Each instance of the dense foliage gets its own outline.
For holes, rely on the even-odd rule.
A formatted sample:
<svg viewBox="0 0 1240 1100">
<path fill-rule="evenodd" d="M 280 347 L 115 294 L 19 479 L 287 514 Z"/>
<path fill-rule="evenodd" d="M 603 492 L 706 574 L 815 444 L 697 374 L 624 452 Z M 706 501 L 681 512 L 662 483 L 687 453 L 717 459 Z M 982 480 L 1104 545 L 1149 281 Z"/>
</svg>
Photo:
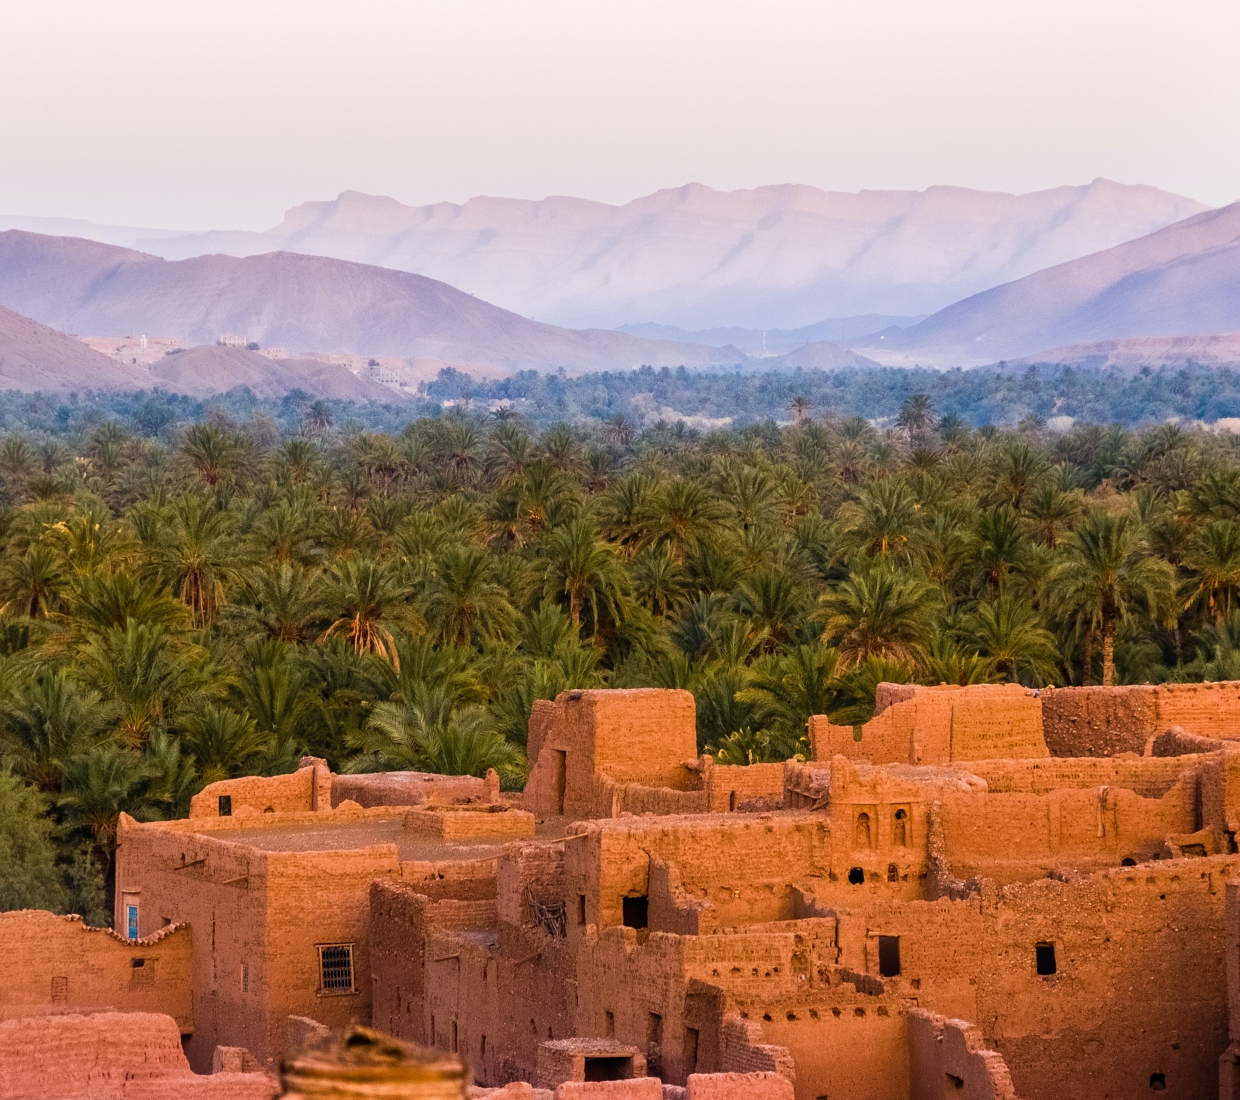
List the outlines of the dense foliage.
<svg viewBox="0 0 1240 1100">
<path fill-rule="evenodd" d="M 446 409 L 460 406 L 485 412 L 501 405 L 519 412 L 540 430 L 561 422 L 603 421 L 622 414 L 640 425 L 682 419 L 696 427 L 741 427 L 769 420 L 787 421 L 791 400 L 803 395 L 819 413 L 862 416 L 878 423 L 894 422 L 903 403 L 917 392 L 933 392 L 939 414 L 956 416 L 972 425 L 1015 425 L 1027 415 L 1049 420 L 1064 418 L 1130 427 L 1173 419 L 1193 423 L 1240 417 L 1240 372 L 1229 368 L 1143 369 L 1139 372 L 1043 365 L 1028 368 L 957 370 L 883 368 L 827 371 L 694 370 L 644 367 L 629 372 L 608 372 L 578 376 L 528 371 L 507 378 L 483 381 L 447 368 L 407 401 L 391 403 L 316 402 L 339 424 L 351 423 L 364 430 L 398 432 L 414 416 L 439 416 Z M 159 391 L 116 394 L 42 394 L 0 393 L 0 430 L 21 429 L 76 436 L 112 419 L 139 436 L 164 437 L 186 421 L 201 421 L 210 408 L 221 408 L 237 420 L 263 414 L 283 432 L 295 432 L 314 399 L 297 391 L 277 400 L 260 400 L 242 388 L 208 401 Z"/>
<path fill-rule="evenodd" d="M 914 393 L 890 429 L 816 412 L 812 399 L 796 394 L 782 414 L 794 421 L 700 434 L 681 422 L 639 432 L 625 415 L 538 431 L 510 409 L 471 413 L 460 406 L 386 434 L 335 425 L 330 406 L 309 404 L 286 430 L 259 412 L 238 424 L 217 408 L 197 424 L 162 426 L 162 443 L 111 420 L 79 430 L 9 432 L 0 446 L 0 906 L 41 905 L 103 919 L 119 812 L 145 819 L 183 815 L 193 793 L 220 777 L 288 771 L 307 752 L 344 771 L 411 768 L 462 774 L 497 769 L 509 789 L 524 783 L 526 722 L 532 702 L 573 686 L 681 686 L 696 695 L 700 746 L 731 762 L 775 759 L 804 750 L 805 718 L 816 712 L 856 724 L 870 715 L 878 681 L 1070 683 L 1240 677 L 1240 439 L 1164 426 L 1134 432 L 1082 424 L 1056 435 L 1030 416 L 1013 429 L 973 428 Z"/>
</svg>

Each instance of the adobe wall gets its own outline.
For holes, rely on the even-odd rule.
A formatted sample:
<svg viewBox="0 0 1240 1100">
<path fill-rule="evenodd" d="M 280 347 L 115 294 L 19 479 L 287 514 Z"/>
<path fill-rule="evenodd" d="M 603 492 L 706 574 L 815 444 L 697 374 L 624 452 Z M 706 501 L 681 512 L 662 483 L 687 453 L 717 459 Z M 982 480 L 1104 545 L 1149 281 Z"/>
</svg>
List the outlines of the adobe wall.
<svg viewBox="0 0 1240 1100">
<path fill-rule="evenodd" d="M 526 808 L 541 816 L 563 815 L 573 818 L 611 815 L 614 806 L 610 791 L 600 790 L 603 779 L 615 785 L 636 784 L 643 787 L 688 790 L 698 786 L 696 775 L 685 765 L 697 759 L 694 699 L 688 691 L 656 689 L 568 691 L 559 695 L 552 707 L 536 706 L 532 712 L 528 748 L 532 767 L 526 789 Z"/>
<path fill-rule="evenodd" d="M 1240 868 L 1240 856 L 1156 862 L 1108 871 L 1072 882 L 1049 880 L 984 888 L 966 901 L 872 903 L 854 910 L 837 910 L 840 965 L 878 976 L 877 937 L 899 936 L 900 976 L 881 980 L 887 990 L 916 998 L 921 1008 L 978 1022 L 986 1043 L 1004 1057 L 1017 1093 L 1028 1100 L 1144 1095 L 1154 1074 L 1163 1075 L 1169 1095 L 1204 1099 L 1218 1094 L 1218 1058 L 1226 1047 L 1226 965 L 1232 965 L 1223 933 L 1224 882 Z M 1037 974 L 1035 946 L 1041 942 L 1053 945 L 1057 972 L 1049 977 Z"/>
<path fill-rule="evenodd" d="M 494 769 L 490 769 L 485 779 L 469 776 L 451 776 L 414 772 L 363 773 L 331 776 L 330 803 L 333 808 L 348 800 L 366 808 L 378 806 L 441 807 L 493 804 L 500 803 L 500 781 Z"/>
<path fill-rule="evenodd" d="M 220 817 L 219 800 L 222 795 L 231 798 L 232 816 L 266 812 L 285 813 L 331 809 L 332 776 L 325 763 L 316 762 L 293 773 L 272 777 L 250 776 L 219 781 L 208 785 L 191 800 L 189 818 Z"/>
<path fill-rule="evenodd" d="M 259 1073 L 223 1073 L 200 1077 L 193 1075 L 182 1049 L 178 1025 L 168 1016 L 151 1013 L 108 1013 L 7 1020 L 0 1024 L 0 1096 L 21 1100 L 170 1100 L 174 1097 L 190 1100 L 272 1100 L 279 1091 L 273 1079 Z"/>
<path fill-rule="evenodd" d="M 207 1072 L 216 1045 L 247 1047 L 263 1065 L 274 1065 L 282 1053 L 288 1015 L 308 1016 L 334 1028 L 370 1016 L 371 996 L 368 924 L 370 883 L 377 878 L 401 874 L 396 845 L 384 844 L 342 852 L 265 852 L 225 838 L 247 823 L 234 818 L 141 825 L 123 814 L 118 834 L 117 898 L 136 895 L 140 900 L 140 931 L 146 935 L 167 921 L 188 923 L 194 929 L 194 1033 L 185 1050 L 196 1071 Z M 323 996 L 319 990 L 318 943 L 354 943 L 355 993 Z"/>
<path fill-rule="evenodd" d="M 784 787 L 784 765 L 780 763 L 764 763 L 748 765 L 720 765 L 712 763 L 705 771 L 704 778 L 707 794 L 705 811 L 713 813 L 735 812 L 751 799 L 767 799 L 782 806 Z"/>
<path fill-rule="evenodd" d="M 1023 759 L 1049 756 L 1043 733 L 1042 710 L 1034 693 L 1019 685 L 973 685 L 966 687 L 930 687 L 880 684 L 881 705 L 871 721 L 857 728 L 832 725 L 824 715 L 810 718 L 810 739 L 814 759 L 821 761 L 837 755 L 876 763 L 933 764 L 957 760 L 992 759 Z"/>
<path fill-rule="evenodd" d="M 1147 739 L 1177 725 L 1189 733 L 1209 738 L 1240 739 L 1240 682 L 1092 687 L 1044 688 L 1040 693 L 1046 742 L 1053 756 L 1105 756 L 1128 752 L 1141 753 Z"/>
<path fill-rule="evenodd" d="M 0 950 L 5 960 L 4 977 L 0 984 L 0 1020 L 76 1010 L 83 1011 L 111 1008 L 126 1012 L 162 1013 L 173 1018 L 183 1034 L 193 1032 L 192 972 L 193 962 L 191 929 L 185 924 L 168 925 L 139 940 L 127 941 L 109 929 L 88 928 L 78 916 L 57 916 L 44 911 L 26 910 L 0 913 Z"/>
<path fill-rule="evenodd" d="M 908 1014 L 910 1076 L 909 1100 L 947 1100 L 948 1095 L 965 1100 L 1018 1100 L 1006 1064 L 997 1052 L 985 1049 L 980 1028 L 961 1020 L 947 1018 L 915 1007 Z"/>
<path fill-rule="evenodd" d="M 1145 798 L 1126 788 L 1101 785 L 1094 789 L 1062 789 L 1043 794 L 942 792 L 939 811 L 943 847 L 954 874 L 960 878 L 986 876 L 1009 882 L 1039 877 L 1059 868 L 1090 871 L 1118 865 L 1126 857 L 1142 863 L 1162 852 L 1167 835 L 1193 833 L 1199 828 L 1197 776 L 1189 772 L 1159 798 Z"/>
</svg>

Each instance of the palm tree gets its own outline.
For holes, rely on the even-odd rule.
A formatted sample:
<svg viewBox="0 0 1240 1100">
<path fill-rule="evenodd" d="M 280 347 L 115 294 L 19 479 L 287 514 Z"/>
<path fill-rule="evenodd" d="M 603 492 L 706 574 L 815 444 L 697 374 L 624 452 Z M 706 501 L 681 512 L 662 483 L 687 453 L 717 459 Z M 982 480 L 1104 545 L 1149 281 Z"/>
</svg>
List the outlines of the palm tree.
<svg viewBox="0 0 1240 1100">
<path fill-rule="evenodd" d="M 443 552 L 436 562 L 434 573 L 428 580 L 421 597 L 421 603 L 427 621 L 436 636 L 448 645 L 468 645 L 480 636 L 505 637 L 514 632 L 516 616 L 504 588 L 492 579 L 491 561 L 485 551 L 472 546 L 454 546 Z"/>
<path fill-rule="evenodd" d="M 161 563 L 173 590 L 189 608 L 195 626 L 201 627 L 212 623 L 216 608 L 225 598 L 225 581 L 235 578 L 244 564 L 232 534 L 232 519 L 228 514 L 207 506 L 197 497 L 188 494 L 178 502 L 169 539 L 161 555 Z"/>
<path fill-rule="evenodd" d="M 1041 481 L 1029 494 L 1025 501 L 1024 515 L 1036 538 L 1049 549 L 1054 550 L 1062 533 L 1068 530 L 1083 509 L 1083 500 L 1080 492 L 1065 492 L 1049 481 Z"/>
<path fill-rule="evenodd" d="M 988 659 L 992 673 L 1003 681 L 1030 683 L 1040 686 L 1056 679 L 1056 649 L 1053 636 L 1041 626 L 1034 610 L 1006 594 L 990 605 L 984 604 L 978 608 L 972 633 L 981 655 Z"/>
<path fill-rule="evenodd" d="M 1003 595 L 1005 579 L 1028 559 L 1028 544 L 1016 513 L 1005 506 L 984 511 L 979 515 L 975 538 L 975 564 L 990 596 L 996 598 Z"/>
<path fill-rule="evenodd" d="M 626 447 L 632 443 L 636 436 L 636 429 L 624 414 L 618 414 L 605 422 L 604 429 L 605 438 L 615 446 Z"/>
<path fill-rule="evenodd" d="M 1025 498 L 1051 470 L 1050 462 L 1042 452 L 1033 448 L 1024 440 L 1015 439 L 1007 442 L 1000 452 L 997 490 L 1015 512 L 1020 512 Z"/>
<path fill-rule="evenodd" d="M 895 479 L 883 478 L 872 482 L 863 489 L 856 500 L 842 505 L 837 517 L 845 533 L 854 544 L 871 556 L 897 562 L 910 560 L 913 552 L 911 540 L 924 527 L 918 503 L 907 485 Z"/>
<path fill-rule="evenodd" d="M 268 638 L 284 642 L 299 644 L 307 640 L 313 624 L 324 617 L 319 574 L 284 561 L 273 567 L 252 572 L 248 582 L 248 594 L 252 602 L 249 612 Z"/>
<path fill-rule="evenodd" d="M 365 554 L 339 562 L 328 575 L 325 587 L 326 601 L 336 618 L 317 640 L 319 646 L 337 634 L 344 636 L 353 652 L 359 654 L 371 654 L 398 666 L 399 657 L 394 636 L 384 622 L 385 609 L 390 613 L 406 594 L 406 589 L 397 579 L 390 566 Z"/>
<path fill-rule="evenodd" d="M 945 631 L 936 634 L 925 657 L 924 664 L 926 673 L 925 680 L 932 684 L 947 684 L 964 687 L 973 684 L 990 682 L 993 678 L 991 659 L 981 655 L 975 648 L 966 648 Z"/>
<path fill-rule="evenodd" d="M 1192 602 L 1200 603 L 1215 623 L 1230 616 L 1233 590 L 1240 585 L 1240 524 L 1230 519 L 1221 519 L 1204 524 L 1197 533 L 1194 547 L 1190 552 L 1186 563 L 1196 575 Z"/>
<path fill-rule="evenodd" d="M 203 784 L 242 774 L 252 774 L 254 767 L 270 748 L 270 738 L 266 732 L 260 730 L 252 717 L 227 707 L 210 705 L 189 716 L 182 728 L 181 739 L 184 749 L 191 754 Z"/>
<path fill-rule="evenodd" d="M 50 547 L 34 543 L 22 557 L 8 560 L 1 583 L 6 601 L 0 608 L 0 614 L 14 611 L 31 619 L 49 616 L 59 609 L 61 590 L 64 578 L 57 555 Z"/>
<path fill-rule="evenodd" d="M 599 602 L 603 603 L 615 622 L 621 618 L 621 605 L 628 591 L 628 578 L 614 549 L 601 538 L 593 522 L 585 516 L 578 516 L 565 526 L 556 529 L 548 536 L 545 548 L 547 567 L 545 592 L 549 599 L 562 595 L 568 597 L 569 615 L 574 631 L 580 631 L 582 610 L 586 607 L 590 608 L 593 630 L 597 634 L 599 623 Z"/>
<path fill-rule="evenodd" d="M 319 400 L 312 403 L 307 409 L 303 419 L 307 429 L 315 434 L 324 435 L 333 425 L 334 419 L 331 404 L 324 400 Z"/>
<path fill-rule="evenodd" d="M 112 627 L 124 628 L 135 622 L 157 627 L 176 628 L 185 625 L 189 617 L 187 606 L 174 597 L 159 577 L 140 580 L 127 572 L 119 571 L 112 573 L 101 571 L 74 578 L 69 596 L 75 626 L 80 629 L 104 631 Z"/>
<path fill-rule="evenodd" d="M 808 719 L 813 715 L 830 714 L 836 709 L 838 693 L 836 674 L 838 651 L 821 645 L 800 645 L 782 654 L 771 654 L 758 658 L 745 673 L 744 686 L 737 694 L 738 701 L 756 707 L 759 721 L 771 732 L 776 744 L 790 755 L 804 750 Z"/>
<path fill-rule="evenodd" d="M 808 414 L 813 404 L 810 399 L 802 395 L 797 395 L 792 400 L 789 407 L 794 423 L 800 423 Z"/>
<path fill-rule="evenodd" d="M 914 437 L 923 433 L 932 425 L 934 416 L 933 402 L 929 395 L 917 392 L 906 399 L 902 405 L 896 422 L 898 427 L 906 431 L 911 441 Z"/>
<path fill-rule="evenodd" d="M 625 558 L 633 558 L 647 540 L 649 515 L 657 488 L 657 481 L 648 474 L 638 472 L 616 481 L 608 492 L 600 500 L 597 507 L 601 526 L 607 538 L 617 545 Z"/>
<path fill-rule="evenodd" d="M 930 635 L 930 623 L 938 601 L 934 586 L 916 575 L 894 571 L 881 564 L 862 571 L 854 571 L 834 589 L 821 596 L 815 616 L 824 623 L 826 637 L 838 640 L 843 667 L 873 657 L 889 658 L 899 661 L 916 660 Z"/>
<path fill-rule="evenodd" d="M 1064 558 L 1051 575 L 1048 585 L 1048 602 L 1086 631 L 1087 642 L 1095 631 L 1101 632 L 1103 659 L 1103 686 L 1112 686 L 1114 678 L 1114 642 L 1117 628 L 1141 612 L 1159 620 L 1174 613 L 1175 572 L 1169 564 L 1150 555 L 1136 523 L 1127 515 L 1112 516 L 1098 511 L 1085 519 L 1064 544 Z M 1084 682 L 1090 679 L 1088 643 Z"/>
<path fill-rule="evenodd" d="M 666 545 L 659 547 L 652 547 L 640 554 L 633 565 L 632 578 L 635 598 L 657 616 L 664 619 L 680 610 L 688 599 L 689 587 L 685 568 L 676 562 L 670 546 Z"/>
<path fill-rule="evenodd" d="M 776 567 L 768 567 L 755 572 L 741 582 L 734 596 L 736 610 L 753 624 L 755 637 L 763 637 L 763 649 L 770 651 L 789 642 L 791 632 L 803 619 L 807 597 L 787 571 Z"/>
<path fill-rule="evenodd" d="M 667 542 L 671 544 L 677 564 L 683 564 L 686 545 L 710 539 L 728 519 L 726 507 L 697 483 L 684 478 L 678 478 L 652 494 L 643 516 L 647 530 L 646 541 L 653 543 Z"/>
<path fill-rule="evenodd" d="M 227 436 L 217 427 L 205 424 L 195 424 L 188 429 L 181 447 L 182 452 L 200 478 L 208 487 L 213 488 L 222 481 L 233 478 L 239 473 L 242 462 L 242 453 L 235 441 Z"/>
<path fill-rule="evenodd" d="M 81 687 L 63 670 L 52 670 L 15 692 L 0 715 L 0 743 L 15 772 L 45 793 L 57 793 L 61 790 L 63 770 L 68 763 L 104 737 L 112 717 L 111 710 L 97 693 Z"/>
</svg>

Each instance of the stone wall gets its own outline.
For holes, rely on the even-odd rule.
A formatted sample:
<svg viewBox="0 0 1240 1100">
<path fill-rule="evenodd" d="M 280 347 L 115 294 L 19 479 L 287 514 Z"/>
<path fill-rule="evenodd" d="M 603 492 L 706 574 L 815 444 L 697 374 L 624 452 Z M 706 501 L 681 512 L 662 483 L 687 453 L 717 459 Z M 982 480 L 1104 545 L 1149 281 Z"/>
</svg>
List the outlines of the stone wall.
<svg viewBox="0 0 1240 1100">
<path fill-rule="evenodd" d="M 1000 1054 L 985 1048 L 980 1028 L 964 1021 L 951 1019 L 920 1009 L 912 1009 L 909 1014 L 910 1100 L 947 1100 L 950 1096 L 963 1100 L 1018 1100 L 1008 1069 Z"/>
</svg>

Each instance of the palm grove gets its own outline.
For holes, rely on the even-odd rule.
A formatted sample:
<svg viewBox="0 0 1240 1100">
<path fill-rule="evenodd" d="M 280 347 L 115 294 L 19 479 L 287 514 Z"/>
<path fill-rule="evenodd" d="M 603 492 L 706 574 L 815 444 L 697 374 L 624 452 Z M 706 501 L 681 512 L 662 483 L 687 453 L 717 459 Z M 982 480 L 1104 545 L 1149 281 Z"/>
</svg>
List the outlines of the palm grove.
<svg viewBox="0 0 1240 1100">
<path fill-rule="evenodd" d="M 512 412 L 419 419 L 394 436 L 333 427 L 329 408 L 316 403 L 291 437 L 260 415 L 239 426 L 220 413 L 152 440 L 108 421 L 76 436 L 8 435 L 0 445 L 5 504 L 0 514 L 0 908 L 42 906 L 108 923 L 112 851 L 120 812 L 142 819 L 183 816 L 193 793 L 221 777 L 287 772 L 307 752 L 344 771 L 407 769 L 479 775 L 494 766 L 509 790 L 524 783 L 526 723 L 532 702 L 571 687 L 680 686 L 696 695 L 700 747 L 729 762 L 775 761 L 806 750 L 805 719 L 818 712 L 846 724 L 867 719 L 879 681 L 1081 683 L 1240 678 L 1240 440 L 1160 427 L 1135 432 L 1084 425 L 1055 436 L 1030 417 L 1013 430 L 973 429 L 915 394 L 887 432 L 861 419 L 815 418 L 808 399 L 793 401 L 790 423 L 700 434 L 677 422 L 639 431 L 623 417 L 537 432 Z"/>
</svg>

